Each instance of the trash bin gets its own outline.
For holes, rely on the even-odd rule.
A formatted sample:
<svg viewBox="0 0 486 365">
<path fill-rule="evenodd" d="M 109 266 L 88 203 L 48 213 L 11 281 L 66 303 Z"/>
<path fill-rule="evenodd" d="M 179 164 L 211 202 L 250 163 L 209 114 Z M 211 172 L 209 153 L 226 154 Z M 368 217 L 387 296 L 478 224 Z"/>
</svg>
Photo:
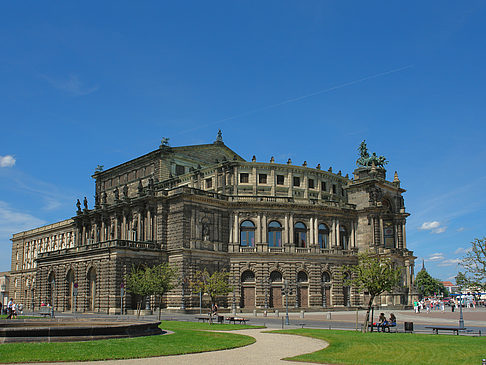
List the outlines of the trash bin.
<svg viewBox="0 0 486 365">
<path fill-rule="evenodd" d="M 224 316 L 220 315 L 218 315 L 218 323 L 224 323 Z"/>
<path fill-rule="evenodd" d="M 413 322 L 404 322 L 404 331 L 407 332 L 413 332 Z"/>
</svg>

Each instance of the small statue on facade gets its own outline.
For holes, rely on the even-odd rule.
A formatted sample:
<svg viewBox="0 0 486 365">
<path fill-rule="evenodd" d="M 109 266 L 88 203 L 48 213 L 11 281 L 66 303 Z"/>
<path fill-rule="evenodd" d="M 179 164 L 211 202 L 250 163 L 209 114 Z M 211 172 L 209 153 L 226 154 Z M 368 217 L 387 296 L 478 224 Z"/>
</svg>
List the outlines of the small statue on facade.
<svg viewBox="0 0 486 365">
<path fill-rule="evenodd" d="M 97 167 L 95 169 L 95 173 L 102 172 L 104 168 L 104 165 L 97 165 Z"/>
<path fill-rule="evenodd" d="M 106 204 L 107 202 L 107 194 L 108 193 L 104 192 L 103 191 L 101 199 L 102 203 L 102 204 Z"/>
<path fill-rule="evenodd" d="M 223 142 L 222 133 L 221 129 L 219 129 L 217 135 L 216 142 Z"/>
<path fill-rule="evenodd" d="M 143 188 L 142 181 L 140 178 L 139 182 L 138 187 L 137 186 L 139 196 L 142 196 L 143 194 Z"/>
<path fill-rule="evenodd" d="M 88 208 L 88 202 L 86 197 L 84 197 L 84 201 L 83 202 L 84 206 L 84 210 L 86 210 L 87 212 Z"/>
<path fill-rule="evenodd" d="M 207 223 L 203 223 L 202 226 L 202 232 L 203 240 L 205 241 L 209 241 L 210 237 L 210 231 L 209 224 Z"/>
<path fill-rule="evenodd" d="M 79 199 L 78 198 L 76 203 L 77 211 L 79 213 L 81 213 L 81 204 Z"/>
<path fill-rule="evenodd" d="M 100 198 L 98 192 L 95 192 L 94 198 L 95 202 L 95 207 L 98 207 L 100 202 L 99 199 Z"/>
<path fill-rule="evenodd" d="M 148 183 L 148 188 L 149 190 L 153 190 L 154 188 L 154 180 L 153 178 L 149 178 Z"/>
<path fill-rule="evenodd" d="M 161 139 L 161 143 L 160 147 L 162 148 L 163 147 L 169 147 L 169 142 L 170 138 L 164 137 Z"/>
<path fill-rule="evenodd" d="M 116 187 L 113 192 L 114 193 L 114 197 L 115 201 L 118 201 L 119 199 L 119 191 L 118 187 Z"/>
<path fill-rule="evenodd" d="M 126 185 L 124 185 L 123 190 L 123 196 L 124 198 L 128 198 L 128 186 Z"/>
</svg>

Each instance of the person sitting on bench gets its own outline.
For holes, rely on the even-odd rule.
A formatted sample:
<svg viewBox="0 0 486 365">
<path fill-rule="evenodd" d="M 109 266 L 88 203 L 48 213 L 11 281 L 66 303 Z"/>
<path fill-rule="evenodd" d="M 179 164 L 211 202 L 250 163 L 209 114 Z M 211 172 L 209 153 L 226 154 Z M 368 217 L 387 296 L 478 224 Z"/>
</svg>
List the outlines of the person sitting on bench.
<svg viewBox="0 0 486 365">
<path fill-rule="evenodd" d="M 385 332 L 385 328 L 388 324 L 388 322 L 384 313 L 380 313 L 380 315 L 378 321 L 377 327 L 377 331 L 380 332 L 380 327 L 382 328 L 382 332 Z"/>
<path fill-rule="evenodd" d="M 392 313 L 390 313 L 389 324 L 391 326 L 396 326 L 396 318 L 394 314 Z"/>
</svg>

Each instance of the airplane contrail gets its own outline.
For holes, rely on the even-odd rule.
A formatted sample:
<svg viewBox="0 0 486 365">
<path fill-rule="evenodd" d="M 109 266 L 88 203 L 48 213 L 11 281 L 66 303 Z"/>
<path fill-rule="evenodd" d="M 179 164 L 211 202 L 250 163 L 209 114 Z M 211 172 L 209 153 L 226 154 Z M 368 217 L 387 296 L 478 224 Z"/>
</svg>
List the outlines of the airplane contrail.
<svg viewBox="0 0 486 365">
<path fill-rule="evenodd" d="M 328 88 L 324 89 L 308 94 L 288 99 L 283 101 L 258 108 L 254 109 L 218 120 L 213 122 L 208 123 L 199 126 L 195 128 L 189 129 L 176 134 L 177 135 L 183 134 L 198 130 L 212 125 L 224 123 L 224 122 L 244 116 L 254 114 L 266 110 L 274 108 L 322 94 L 360 83 L 365 81 L 384 76 L 395 73 L 400 72 L 413 67 L 415 65 L 408 65 L 402 67 L 379 73 L 371 75 L 355 80 L 351 81 Z"/>
</svg>

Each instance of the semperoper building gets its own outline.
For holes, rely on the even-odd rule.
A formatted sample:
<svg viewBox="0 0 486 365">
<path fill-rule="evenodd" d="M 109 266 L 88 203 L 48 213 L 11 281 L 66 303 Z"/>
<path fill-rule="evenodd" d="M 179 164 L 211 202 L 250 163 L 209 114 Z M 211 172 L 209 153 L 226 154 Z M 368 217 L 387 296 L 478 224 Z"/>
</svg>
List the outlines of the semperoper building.
<svg viewBox="0 0 486 365">
<path fill-rule="evenodd" d="M 259 308 L 282 308 L 284 303 L 281 289 L 286 281 L 292 290 L 288 297 L 290 307 L 316 310 L 363 306 L 367 295 L 343 284 L 349 274 L 343 267 L 356 264 L 358 252 L 369 250 L 390 258 L 402 271 L 401 282 L 395 290 L 377 298 L 377 305 L 400 306 L 410 305 L 413 296 L 414 256 L 406 247 L 406 213 L 399 179 L 396 172 L 393 181 L 387 181 L 383 157 L 369 154 L 363 141 L 357 167 L 352 178 L 317 166 L 294 165 L 290 159 L 284 164 L 276 163 L 273 158 L 268 162 L 246 161 L 225 145 L 219 132 L 215 142 L 205 145 L 170 147 L 166 138 L 157 150 L 107 170 L 100 168 L 94 173 L 95 185 L 94 207 L 90 208 L 85 197 L 83 206 L 78 199 L 76 215 L 69 219 L 12 235 L 12 262 L 9 294 L 26 308 L 38 308 L 42 302 L 49 302 L 59 311 L 118 313 L 124 308 L 133 308 L 136 300 L 130 295 L 121 296 L 125 276 L 134 266 L 169 262 L 179 268 L 181 282 L 163 299 L 164 307 L 171 309 L 195 308 L 199 306 L 199 298 L 190 291 L 186 284 L 197 269 L 206 268 L 210 271 L 227 269 L 235 290 L 222 300 L 223 306 L 244 311 Z"/>
</svg>

